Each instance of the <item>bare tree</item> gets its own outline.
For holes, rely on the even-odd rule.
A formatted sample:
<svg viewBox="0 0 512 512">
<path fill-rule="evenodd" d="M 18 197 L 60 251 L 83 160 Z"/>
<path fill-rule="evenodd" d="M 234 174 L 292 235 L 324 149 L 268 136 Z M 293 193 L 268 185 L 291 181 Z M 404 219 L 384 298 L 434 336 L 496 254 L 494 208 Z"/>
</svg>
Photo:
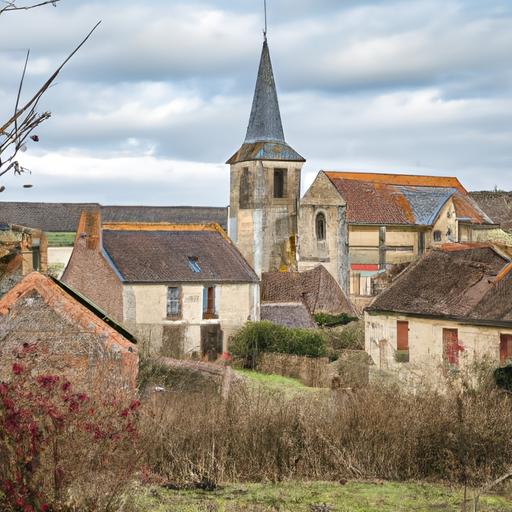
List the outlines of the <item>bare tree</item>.
<svg viewBox="0 0 512 512">
<path fill-rule="evenodd" d="M 37 109 L 40 99 L 52 84 L 65 65 L 87 40 L 101 22 L 98 22 L 90 32 L 35 94 L 26 102 L 21 102 L 21 95 L 30 52 L 28 50 L 19 86 L 13 114 L 0 128 L 0 177 L 12 169 L 16 175 L 28 170 L 21 166 L 16 158 L 19 151 L 24 149 L 27 140 L 30 136 L 34 141 L 38 141 L 38 135 L 31 135 L 34 129 L 51 116 L 49 110 L 38 114 Z M 48 0 L 37 3 L 31 3 L 24 5 L 15 4 L 17 0 L 0 0 L 0 5 L 5 4 L 0 10 L 0 15 L 10 11 L 27 10 L 51 4 L 55 6 L 61 0 Z M 0 191 L 5 188 L 1 186 Z"/>
</svg>

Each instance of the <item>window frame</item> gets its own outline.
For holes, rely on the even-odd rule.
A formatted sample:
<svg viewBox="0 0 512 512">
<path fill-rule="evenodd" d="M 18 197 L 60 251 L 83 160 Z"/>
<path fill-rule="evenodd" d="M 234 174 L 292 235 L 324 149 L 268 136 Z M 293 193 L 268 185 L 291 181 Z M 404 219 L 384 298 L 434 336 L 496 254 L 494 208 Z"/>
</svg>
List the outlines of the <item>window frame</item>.
<svg viewBox="0 0 512 512">
<path fill-rule="evenodd" d="M 167 286 L 166 307 L 166 318 L 170 320 L 178 320 L 182 318 L 182 290 L 181 286 Z M 177 311 L 172 312 L 172 308 L 171 301 L 177 306 Z M 176 292 L 176 296 L 171 298 L 171 290 Z"/>
<path fill-rule="evenodd" d="M 217 303 L 217 288 L 215 285 L 209 286 L 205 285 L 203 289 L 202 319 L 216 319 L 220 316 L 218 314 Z"/>
<path fill-rule="evenodd" d="M 326 240 L 327 228 L 326 216 L 324 212 L 318 211 L 315 217 L 315 233 L 317 242 L 323 242 Z"/>
<path fill-rule="evenodd" d="M 286 190 L 286 169 L 282 168 L 273 168 L 273 199 L 282 199 L 287 197 Z"/>
<path fill-rule="evenodd" d="M 500 365 L 505 365 L 507 360 L 508 359 L 512 358 L 512 335 L 507 333 L 500 333 L 500 348 L 499 346 L 500 354 Z"/>
</svg>

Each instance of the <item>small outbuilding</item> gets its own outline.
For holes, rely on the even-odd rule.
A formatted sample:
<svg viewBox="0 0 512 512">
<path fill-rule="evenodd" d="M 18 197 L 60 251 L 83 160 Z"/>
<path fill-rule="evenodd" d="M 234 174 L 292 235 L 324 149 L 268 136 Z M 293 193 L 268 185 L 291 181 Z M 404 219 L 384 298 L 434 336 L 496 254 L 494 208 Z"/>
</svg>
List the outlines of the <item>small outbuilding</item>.
<svg viewBox="0 0 512 512">
<path fill-rule="evenodd" d="M 138 354 L 135 338 L 120 325 L 89 301 L 58 281 L 37 272 L 32 272 L 25 277 L 0 299 L 0 378 L 7 376 L 20 355 L 30 358 L 31 370 L 37 374 L 56 375 L 73 383 L 75 389 L 104 391 L 109 390 L 135 390 L 138 369 Z"/>
</svg>

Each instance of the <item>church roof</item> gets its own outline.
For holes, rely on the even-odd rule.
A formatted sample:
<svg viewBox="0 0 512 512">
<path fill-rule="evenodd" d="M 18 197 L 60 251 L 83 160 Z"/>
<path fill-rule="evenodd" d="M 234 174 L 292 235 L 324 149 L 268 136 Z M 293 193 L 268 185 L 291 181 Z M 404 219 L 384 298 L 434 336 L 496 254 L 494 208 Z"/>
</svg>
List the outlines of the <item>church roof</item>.
<svg viewBox="0 0 512 512">
<path fill-rule="evenodd" d="M 245 143 L 250 143 L 264 141 L 276 141 L 285 142 L 274 78 L 267 41 L 264 41 L 260 62 L 250 117 L 245 140 Z"/>
<path fill-rule="evenodd" d="M 265 39 L 263 46 L 255 89 L 250 117 L 245 140 L 240 150 L 228 160 L 227 164 L 251 160 L 267 160 L 296 161 L 305 162 L 304 158 L 292 149 L 285 141 L 276 89 L 267 41 Z"/>
<path fill-rule="evenodd" d="M 456 178 L 368 173 L 325 172 L 326 175 L 347 204 L 347 222 L 358 224 L 379 224 L 432 225 L 447 202 L 451 198 L 453 202 L 457 218 L 466 219 L 476 224 L 491 224 L 492 222 L 470 197 Z"/>
</svg>

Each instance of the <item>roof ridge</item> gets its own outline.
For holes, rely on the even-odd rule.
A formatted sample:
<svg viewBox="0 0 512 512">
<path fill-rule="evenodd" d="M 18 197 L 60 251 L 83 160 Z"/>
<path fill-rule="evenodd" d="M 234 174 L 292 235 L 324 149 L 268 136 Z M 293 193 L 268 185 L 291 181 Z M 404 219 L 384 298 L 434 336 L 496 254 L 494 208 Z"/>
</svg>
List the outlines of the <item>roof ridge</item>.
<svg viewBox="0 0 512 512">
<path fill-rule="evenodd" d="M 456 177 L 431 176 L 425 175 L 417 175 L 385 173 L 330 171 L 323 171 L 329 179 L 340 179 L 353 180 L 365 182 L 373 182 L 386 183 L 390 185 L 404 185 L 423 186 L 436 187 L 457 188 L 462 195 L 466 196 L 468 193 Z"/>
</svg>

